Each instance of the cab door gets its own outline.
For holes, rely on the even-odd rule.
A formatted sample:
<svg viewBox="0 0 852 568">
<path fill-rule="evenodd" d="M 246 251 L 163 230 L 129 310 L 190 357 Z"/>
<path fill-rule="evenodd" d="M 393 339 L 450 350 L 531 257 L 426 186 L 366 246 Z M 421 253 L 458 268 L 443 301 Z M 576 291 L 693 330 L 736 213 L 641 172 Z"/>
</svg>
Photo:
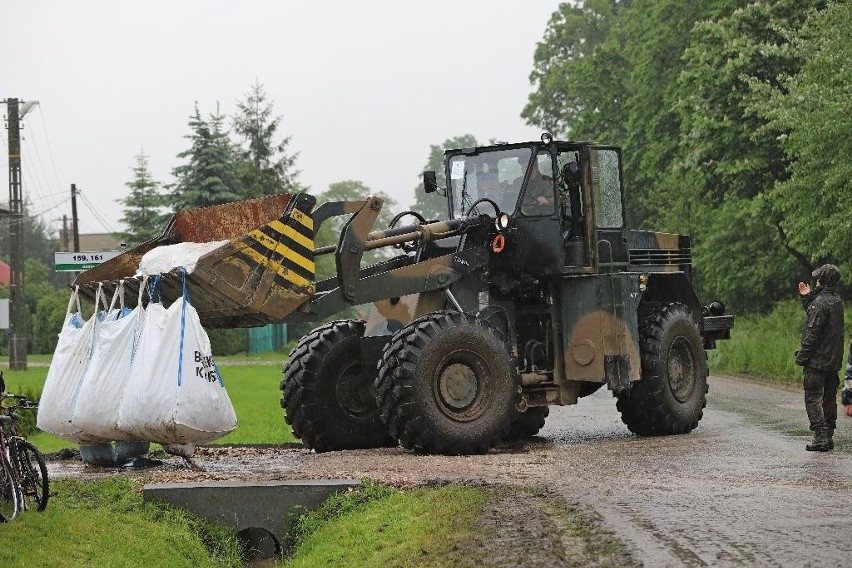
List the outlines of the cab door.
<svg viewBox="0 0 852 568">
<path fill-rule="evenodd" d="M 619 148 L 606 146 L 590 146 L 591 187 L 594 210 L 594 233 L 595 237 L 594 250 L 595 259 L 599 272 L 615 271 L 627 266 L 629 258 L 624 215 L 624 190 L 621 152 Z"/>
</svg>

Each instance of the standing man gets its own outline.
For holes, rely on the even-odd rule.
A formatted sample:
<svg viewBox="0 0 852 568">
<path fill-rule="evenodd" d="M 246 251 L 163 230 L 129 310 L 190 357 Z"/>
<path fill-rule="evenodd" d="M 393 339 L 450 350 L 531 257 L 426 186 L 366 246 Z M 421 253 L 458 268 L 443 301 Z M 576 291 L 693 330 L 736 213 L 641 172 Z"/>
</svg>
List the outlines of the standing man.
<svg viewBox="0 0 852 568">
<path fill-rule="evenodd" d="M 832 437 L 835 429 L 837 415 L 836 394 L 839 383 L 839 373 L 843 360 L 844 350 L 843 337 L 844 329 L 843 304 L 836 290 L 840 280 L 839 268 L 831 264 L 825 264 L 812 272 L 813 288 L 801 281 L 798 288 L 806 313 L 802 334 L 800 350 L 796 352 L 795 362 L 804 368 L 804 382 L 805 404 L 811 428 L 814 432 L 814 441 L 806 446 L 806 451 L 831 451 L 834 446 Z"/>
</svg>

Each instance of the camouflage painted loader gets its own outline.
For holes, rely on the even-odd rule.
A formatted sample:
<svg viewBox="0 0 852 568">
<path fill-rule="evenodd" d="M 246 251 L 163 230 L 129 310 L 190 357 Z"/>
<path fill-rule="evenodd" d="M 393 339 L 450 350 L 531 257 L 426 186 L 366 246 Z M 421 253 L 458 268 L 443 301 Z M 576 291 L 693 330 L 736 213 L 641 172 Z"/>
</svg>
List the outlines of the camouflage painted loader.
<svg viewBox="0 0 852 568">
<path fill-rule="evenodd" d="M 437 188 L 435 172 L 424 172 L 425 191 L 446 195 L 448 219 L 429 221 L 416 212 L 401 213 L 387 230 L 372 230 L 382 204 L 381 198 L 318 205 L 309 194 L 284 195 L 178 213 L 162 236 L 81 275 L 76 282 L 91 299 L 100 281 L 110 288 L 122 277 L 139 286 L 132 277 L 143 253 L 155 247 L 180 242 L 228 241 L 200 259 L 187 284 L 203 322 L 210 327 L 248 327 L 272 322 L 322 320 L 353 306 L 373 304 L 367 319 L 327 322 L 301 339 L 284 368 L 282 405 L 288 422 L 307 446 L 320 451 L 399 445 L 419 451 L 450 454 L 482 453 L 501 440 L 532 436 L 543 426 L 550 404 L 569 405 L 607 385 L 617 398 L 617 407 L 630 431 L 643 435 L 686 434 L 697 426 L 705 406 L 708 374 L 705 351 L 729 336 L 734 320 L 717 301 L 704 308 L 691 284 L 690 240 L 687 236 L 626 229 L 621 154 L 617 147 L 554 141 L 544 134 L 542 141 L 450 150 L 445 155 L 447 188 Z M 332 216 L 347 216 L 337 245 L 318 248 L 313 244 L 316 229 Z M 319 255 L 334 255 L 337 276 L 316 283 L 314 261 Z M 177 270 L 162 276 L 165 302 L 181 297 Z M 395 246 L 385 261 L 363 267 L 364 251 Z M 396 227 L 406 215 L 417 222 Z"/>
</svg>

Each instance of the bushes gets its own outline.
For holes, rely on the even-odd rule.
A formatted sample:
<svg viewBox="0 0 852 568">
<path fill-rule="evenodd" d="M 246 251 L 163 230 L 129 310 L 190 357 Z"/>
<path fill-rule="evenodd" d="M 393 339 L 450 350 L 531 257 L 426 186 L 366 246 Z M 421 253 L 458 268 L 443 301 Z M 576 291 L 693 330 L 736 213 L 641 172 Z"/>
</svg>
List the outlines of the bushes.
<svg viewBox="0 0 852 568">
<path fill-rule="evenodd" d="M 804 314 L 800 300 L 789 300 L 777 304 L 772 311 L 765 315 L 737 317 L 730 341 L 719 341 L 717 350 L 709 352 L 711 369 L 717 373 L 745 374 L 796 382 L 801 380 L 802 369 L 794 364 L 793 355 L 800 345 L 801 332 Z M 852 305 L 845 308 L 847 337 L 852 329 Z"/>
</svg>

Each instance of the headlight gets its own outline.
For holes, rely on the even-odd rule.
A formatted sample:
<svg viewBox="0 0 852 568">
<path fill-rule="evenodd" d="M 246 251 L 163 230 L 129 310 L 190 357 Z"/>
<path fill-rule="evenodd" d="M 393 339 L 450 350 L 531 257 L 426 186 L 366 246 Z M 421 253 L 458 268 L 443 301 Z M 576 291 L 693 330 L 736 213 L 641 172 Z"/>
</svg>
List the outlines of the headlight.
<svg viewBox="0 0 852 568">
<path fill-rule="evenodd" d="M 495 225 L 498 231 L 505 231 L 509 227 L 510 221 L 510 216 L 506 213 L 500 213 L 495 220 Z"/>
</svg>

